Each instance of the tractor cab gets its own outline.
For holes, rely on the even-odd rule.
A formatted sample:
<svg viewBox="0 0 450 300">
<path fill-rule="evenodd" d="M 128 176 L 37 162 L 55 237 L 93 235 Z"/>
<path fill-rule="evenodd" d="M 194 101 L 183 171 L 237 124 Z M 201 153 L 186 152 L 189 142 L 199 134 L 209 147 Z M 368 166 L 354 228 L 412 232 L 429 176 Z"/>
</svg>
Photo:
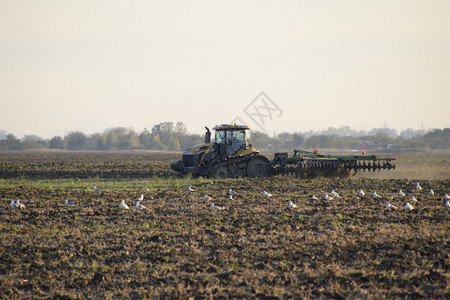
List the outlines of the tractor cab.
<svg viewBox="0 0 450 300">
<path fill-rule="evenodd" d="M 223 156 L 231 156 L 240 155 L 238 153 L 249 148 L 247 142 L 246 131 L 249 130 L 249 127 L 244 125 L 226 125 L 219 125 L 214 127 L 213 130 L 215 130 L 215 139 L 214 144 L 218 152 Z"/>
</svg>

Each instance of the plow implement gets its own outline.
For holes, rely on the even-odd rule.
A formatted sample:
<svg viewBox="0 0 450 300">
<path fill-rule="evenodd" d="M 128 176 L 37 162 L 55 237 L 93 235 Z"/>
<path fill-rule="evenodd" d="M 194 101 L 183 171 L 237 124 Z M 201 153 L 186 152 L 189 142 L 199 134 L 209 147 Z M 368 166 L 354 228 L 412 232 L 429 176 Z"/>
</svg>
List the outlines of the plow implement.
<svg viewBox="0 0 450 300">
<path fill-rule="evenodd" d="M 378 158 L 374 155 L 366 155 L 363 150 L 363 155 L 327 155 L 319 154 L 316 150 L 312 152 L 301 150 L 294 150 L 294 155 L 288 158 L 288 153 L 275 153 L 275 157 L 270 164 L 271 168 L 270 173 L 274 174 L 293 175 L 299 178 L 313 178 L 321 176 L 326 177 L 348 177 L 355 174 L 359 171 L 375 171 L 395 169 L 395 164 L 391 163 L 395 158 Z"/>
</svg>

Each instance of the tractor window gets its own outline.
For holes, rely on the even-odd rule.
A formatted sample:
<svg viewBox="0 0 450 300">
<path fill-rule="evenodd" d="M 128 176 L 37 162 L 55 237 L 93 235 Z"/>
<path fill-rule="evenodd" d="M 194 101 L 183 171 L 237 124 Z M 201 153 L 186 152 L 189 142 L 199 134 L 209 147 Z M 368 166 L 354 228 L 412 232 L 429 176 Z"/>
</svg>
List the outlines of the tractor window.
<svg viewBox="0 0 450 300">
<path fill-rule="evenodd" d="M 230 154 L 234 154 L 235 153 L 244 145 L 246 145 L 245 132 L 245 130 L 231 130 L 227 131 L 227 143 L 229 147 L 230 153 Z"/>
<path fill-rule="evenodd" d="M 215 143 L 218 144 L 222 144 L 224 143 L 225 135 L 225 131 L 221 130 L 216 130 L 215 135 Z"/>
<path fill-rule="evenodd" d="M 241 145 L 246 143 L 245 136 L 245 130 L 231 130 L 227 132 L 227 140 L 229 144 L 237 144 Z"/>
</svg>

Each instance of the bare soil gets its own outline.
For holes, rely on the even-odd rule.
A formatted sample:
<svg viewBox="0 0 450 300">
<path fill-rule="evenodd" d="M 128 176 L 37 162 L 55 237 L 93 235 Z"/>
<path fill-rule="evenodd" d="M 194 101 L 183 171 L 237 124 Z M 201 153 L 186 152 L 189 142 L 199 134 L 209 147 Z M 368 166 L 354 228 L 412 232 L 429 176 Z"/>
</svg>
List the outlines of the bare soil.
<svg viewBox="0 0 450 300">
<path fill-rule="evenodd" d="M 160 297 L 235 298 L 450 298 L 449 279 L 450 271 L 449 240 L 450 208 L 444 206 L 443 193 L 450 194 L 450 179 L 375 179 L 369 178 L 300 180 L 285 176 L 259 179 L 233 179 L 202 181 L 191 180 L 193 192 L 187 192 L 187 186 L 172 186 L 146 192 L 144 188 L 137 190 L 103 190 L 98 192 L 83 190 L 30 188 L 26 185 L 0 188 L 0 297 L 5 299 L 22 298 L 130 298 L 134 299 Z M 24 210 L 11 209 L 10 201 L 19 198 L 26 206 Z M 133 205 L 142 192 L 147 209 L 139 210 Z M 326 201 L 322 197 L 333 189 L 342 197 Z M 27 169 L 27 164 L 11 160 L 7 163 Z M 124 198 L 131 210 L 122 210 L 118 206 Z M 76 202 L 74 208 L 64 205 L 65 199 Z M 403 207 L 409 201 L 415 208 L 410 212 Z M 230 187 L 237 193 L 231 200 L 227 193 Z M 288 199 L 298 205 L 297 209 L 288 208 Z M 371 191 L 377 191 L 381 198 L 372 200 Z M 273 194 L 271 198 L 263 197 L 263 189 Z M 388 201 L 398 209 L 383 208 Z M 225 210 L 211 209 L 211 202 Z M 397 196 L 400 188 L 407 194 L 403 197 Z M 358 189 L 364 189 L 366 196 L 359 196 Z M 416 182 L 420 183 L 422 190 L 414 189 Z M 415 196 L 419 202 L 410 202 L 411 196 Z M 204 199 L 205 194 L 213 197 L 210 201 Z M 312 193 L 319 199 L 311 200 Z M 427 193 L 432 187 L 434 195 Z"/>
</svg>

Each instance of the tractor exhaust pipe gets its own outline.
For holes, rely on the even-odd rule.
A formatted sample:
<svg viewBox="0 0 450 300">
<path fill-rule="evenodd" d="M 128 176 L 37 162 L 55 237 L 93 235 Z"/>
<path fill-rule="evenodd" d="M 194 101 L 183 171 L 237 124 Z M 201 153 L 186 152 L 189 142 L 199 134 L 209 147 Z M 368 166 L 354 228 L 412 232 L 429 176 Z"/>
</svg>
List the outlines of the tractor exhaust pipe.
<svg viewBox="0 0 450 300">
<path fill-rule="evenodd" d="M 211 141 L 211 133 L 209 128 L 205 126 L 205 127 L 207 131 L 205 134 L 205 143 L 210 143 Z"/>
</svg>

